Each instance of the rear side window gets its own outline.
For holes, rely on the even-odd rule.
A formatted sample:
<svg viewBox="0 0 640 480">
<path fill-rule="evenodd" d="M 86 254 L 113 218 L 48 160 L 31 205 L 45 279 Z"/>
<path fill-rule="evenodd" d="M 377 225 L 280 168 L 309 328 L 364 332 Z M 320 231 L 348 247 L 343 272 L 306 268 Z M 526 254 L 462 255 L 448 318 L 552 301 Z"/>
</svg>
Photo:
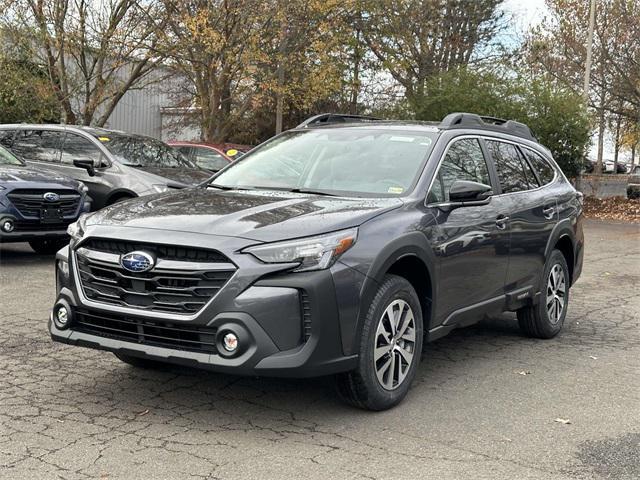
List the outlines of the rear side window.
<svg viewBox="0 0 640 480">
<path fill-rule="evenodd" d="M 12 146 L 12 150 L 19 156 L 26 160 L 39 161 L 53 163 L 58 163 L 60 159 L 60 149 L 64 132 L 40 130 L 18 130 L 14 139 Z"/>
<path fill-rule="evenodd" d="M 514 145 L 497 141 L 487 140 L 486 144 L 494 161 L 503 193 L 510 193 L 529 190 L 532 186 L 538 186 L 531 171 L 527 166 L 529 178 L 531 176 L 531 184 L 526 172 L 525 167 L 518 151 Z"/>
<path fill-rule="evenodd" d="M 553 168 L 546 159 L 537 153 L 527 148 L 521 148 L 524 154 L 531 165 L 536 172 L 540 181 L 541 185 L 545 185 L 549 183 L 553 180 L 555 176 L 555 172 Z"/>
<path fill-rule="evenodd" d="M 456 141 L 449 148 L 442 162 L 438 171 L 437 176 L 429 192 L 427 200 L 430 203 L 449 202 L 449 190 L 452 184 L 457 180 L 466 180 L 491 185 L 487 164 L 478 140 L 469 138 Z"/>
</svg>

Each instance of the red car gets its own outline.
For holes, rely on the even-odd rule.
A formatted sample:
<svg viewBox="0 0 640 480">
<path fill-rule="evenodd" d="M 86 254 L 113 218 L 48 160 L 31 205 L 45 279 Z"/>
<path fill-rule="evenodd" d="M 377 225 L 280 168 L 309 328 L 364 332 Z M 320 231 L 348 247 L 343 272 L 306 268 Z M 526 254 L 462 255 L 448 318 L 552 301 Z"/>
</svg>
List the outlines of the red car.
<svg viewBox="0 0 640 480">
<path fill-rule="evenodd" d="M 211 144 L 185 142 L 168 142 L 169 145 L 176 149 L 190 160 L 202 168 L 213 172 L 217 172 L 233 161 L 231 157 L 228 156 L 222 151 Z"/>
</svg>

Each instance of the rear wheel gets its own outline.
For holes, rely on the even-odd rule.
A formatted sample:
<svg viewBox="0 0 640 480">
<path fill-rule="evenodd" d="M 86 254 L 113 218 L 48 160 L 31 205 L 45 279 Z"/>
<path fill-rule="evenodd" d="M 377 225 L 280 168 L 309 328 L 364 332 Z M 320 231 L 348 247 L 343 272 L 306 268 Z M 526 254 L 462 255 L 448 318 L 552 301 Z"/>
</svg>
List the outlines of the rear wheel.
<svg viewBox="0 0 640 480">
<path fill-rule="evenodd" d="M 161 362 L 143 358 L 128 355 L 119 353 L 113 353 L 117 358 L 123 362 L 137 368 L 148 369 L 163 369 L 167 368 L 167 364 Z"/>
<path fill-rule="evenodd" d="M 387 274 L 370 306 L 364 323 L 360 345 L 359 364 L 356 370 L 338 375 L 336 379 L 338 392 L 345 401 L 360 408 L 379 411 L 394 407 L 405 397 L 415 376 L 417 366 L 420 360 L 423 338 L 423 321 L 419 299 L 413 287 L 405 278 Z"/>
<path fill-rule="evenodd" d="M 554 250 L 551 254 L 545 267 L 541 289 L 542 293 L 537 305 L 529 306 L 518 310 L 517 314 L 520 328 L 527 335 L 536 338 L 548 339 L 557 335 L 562 328 L 568 310 L 570 280 L 569 269 L 564 255 L 558 250 Z"/>
<path fill-rule="evenodd" d="M 29 241 L 29 244 L 33 250 L 37 253 L 45 255 L 52 255 L 65 246 L 69 243 L 69 239 L 38 239 Z"/>
</svg>

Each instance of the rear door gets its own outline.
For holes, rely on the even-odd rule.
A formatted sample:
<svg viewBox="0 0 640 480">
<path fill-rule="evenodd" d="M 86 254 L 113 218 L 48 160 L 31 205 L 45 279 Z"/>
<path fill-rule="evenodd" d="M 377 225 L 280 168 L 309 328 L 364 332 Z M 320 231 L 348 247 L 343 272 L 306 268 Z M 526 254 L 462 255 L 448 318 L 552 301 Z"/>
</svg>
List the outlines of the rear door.
<svg viewBox="0 0 640 480">
<path fill-rule="evenodd" d="M 427 198 L 428 205 L 436 219 L 438 226 L 433 246 L 437 259 L 436 297 L 434 324 L 462 326 L 480 320 L 483 313 L 501 310 L 504 303 L 504 282 L 508 266 L 509 250 L 509 237 L 506 225 L 500 221 L 505 215 L 500 202 L 491 197 L 487 204 L 454 208 L 449 207 L 449 189 L 455 180 L 470 180 L 486 184 L 496 188 L 497 180 L 487 161 L 479 137 L 463 137 L 452 141 L 448 147 L 437 171 Z"/>
<path fill-rule="evenodd" d="M 192 160 L 200 167 L 211 171 L 216 172 L 228 165 L 229 163 L 225 157 L 214 149 L 200 146 L 193 146 L 193 155 Z"/>
<path fill-rule="evenodd" d="M 530 298 L 538 291 L 545 262 L 545 252 L 547 244 L 558 217 L 556 199 L 551 190 L 542 185 L 541 174 L 535 172 L 519 146 L 511 142 L 494 139 L 486 139 L 485 142 L 494 162 L 501 188 L 501 198 L 509 211 L 510 251 L 509 265 L 505 285 L 508 301 L 517 306 L 518 302 Z"/>
</svg>

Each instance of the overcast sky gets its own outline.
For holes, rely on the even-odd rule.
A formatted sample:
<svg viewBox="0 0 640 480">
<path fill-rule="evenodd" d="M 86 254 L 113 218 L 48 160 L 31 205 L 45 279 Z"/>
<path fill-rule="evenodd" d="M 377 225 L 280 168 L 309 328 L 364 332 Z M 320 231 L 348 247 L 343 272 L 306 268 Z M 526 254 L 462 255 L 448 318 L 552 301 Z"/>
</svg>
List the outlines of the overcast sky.
<svg viewBox="0 0 640 480">
<path fill-rule="evenodd" d="M 545 0 L 506 0 L 503 4 L 503 9 L 507 12 L 513 15 L 514 25 L 514 35 L 518 35 L 524 33 L 532 27 L 542 22 L 548 10 L 545 4 Z M 614 141 L 609 134 L 605 142 L 604 160 L 613 160 L 614 152 Z M 592 144 L 588 156 L 595 160 L 597 153 L 597 149 L 596 144 L 598 135 L 594 135 L 592 139 Z M 630 161 L 630 152 L 620 152 L 620 160 L 626 161 Z"/>
</svg>

